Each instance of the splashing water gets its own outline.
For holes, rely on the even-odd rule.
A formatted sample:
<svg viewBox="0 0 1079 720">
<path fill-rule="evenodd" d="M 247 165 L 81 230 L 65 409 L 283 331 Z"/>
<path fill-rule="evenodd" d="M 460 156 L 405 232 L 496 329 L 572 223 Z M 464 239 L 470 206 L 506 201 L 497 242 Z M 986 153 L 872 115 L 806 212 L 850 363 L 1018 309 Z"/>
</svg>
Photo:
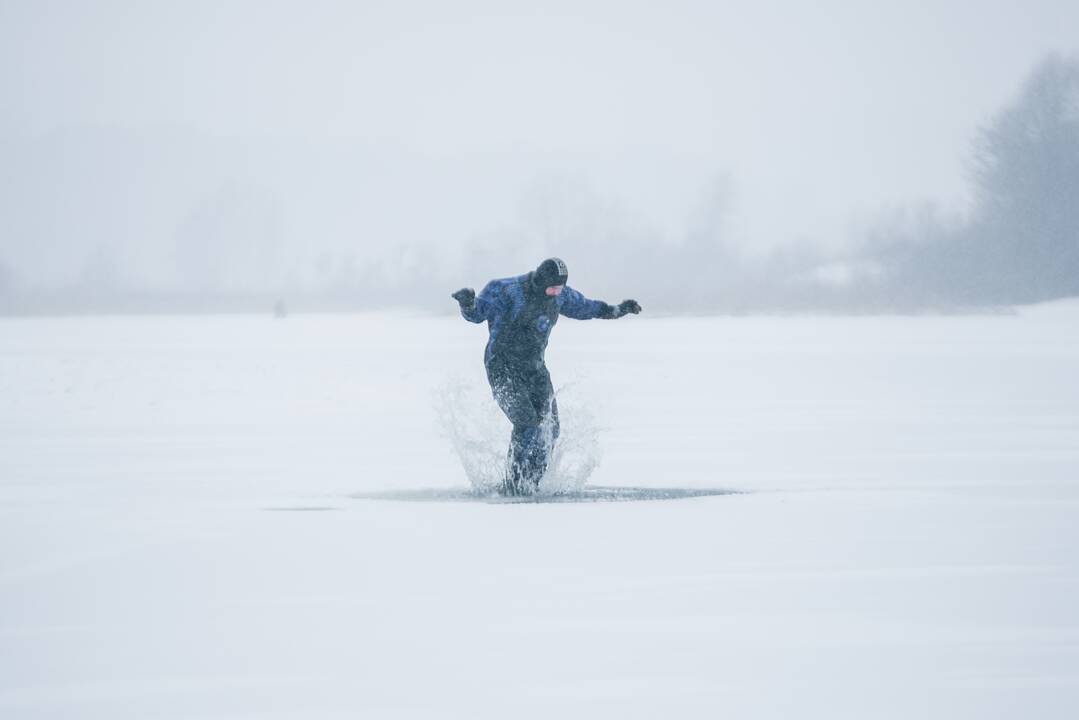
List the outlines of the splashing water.
<svg viewBox="0 0 1079 720">
<path fill-rule="evenodd" d="M 469 383 L 461 379 L 453 379 L 440 388 L 437 405 L 439 419 L 461 462 L 465 473 L 474 491 L 488 494 L 498 492 L 505 476 L 511 425 L 498 407 L 487 387 Z M 599 464 L 601 456 L 598 434 L 593 415 L 570 386 L 561 386 L 555 393 L 559 405 L 560 433 L 551 451 L 548 468 L 537 490 L 538 494 L 553 495 L 579 491 Z"/>
</svg>

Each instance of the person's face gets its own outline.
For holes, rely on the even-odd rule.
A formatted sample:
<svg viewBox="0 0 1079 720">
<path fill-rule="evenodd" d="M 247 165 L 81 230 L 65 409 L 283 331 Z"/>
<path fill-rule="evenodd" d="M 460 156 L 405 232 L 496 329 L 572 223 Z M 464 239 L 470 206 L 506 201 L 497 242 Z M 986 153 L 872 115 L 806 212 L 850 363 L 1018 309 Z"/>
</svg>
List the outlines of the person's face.
<svg viewBox="0 0 1079 720">
<path fill-rule="evenodd" d="M 545 290 L 546 295 L 551 297 L 558 296 L 562 292 L 564 285 L 549 286 Z"/>
</svg>

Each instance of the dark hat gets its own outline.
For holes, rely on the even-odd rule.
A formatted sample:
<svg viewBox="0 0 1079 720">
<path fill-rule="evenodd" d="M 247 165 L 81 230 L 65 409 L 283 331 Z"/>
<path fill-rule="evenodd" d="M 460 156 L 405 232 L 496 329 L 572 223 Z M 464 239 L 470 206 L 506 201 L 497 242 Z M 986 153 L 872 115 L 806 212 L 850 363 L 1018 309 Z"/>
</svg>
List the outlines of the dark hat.
<svg viewBox="0 0 1079 720">
<path fill-rule="evenodd" d="M 533 281 L 537 288 L 544 288 L 561 285 L 565 285 L 568 279 L 568 270 L 566 264 L 560 258 L 548 258 L 541 263 L 533 274 Z"/>
</svg>

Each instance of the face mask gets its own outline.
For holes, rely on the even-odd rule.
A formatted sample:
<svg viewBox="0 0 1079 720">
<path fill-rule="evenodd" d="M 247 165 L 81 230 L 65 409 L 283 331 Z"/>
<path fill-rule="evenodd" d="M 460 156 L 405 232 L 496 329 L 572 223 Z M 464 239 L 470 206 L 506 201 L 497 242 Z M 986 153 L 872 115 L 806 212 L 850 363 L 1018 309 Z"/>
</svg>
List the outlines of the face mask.
<svg viewBox="0 0 1079 720">
<path fill-rule="evenodd" d="M 545 288 L 545 294 L 552 297 L 557 296 L 562 292 L 564 286 L 560 285 L 553 286 Z"/>
</svg>

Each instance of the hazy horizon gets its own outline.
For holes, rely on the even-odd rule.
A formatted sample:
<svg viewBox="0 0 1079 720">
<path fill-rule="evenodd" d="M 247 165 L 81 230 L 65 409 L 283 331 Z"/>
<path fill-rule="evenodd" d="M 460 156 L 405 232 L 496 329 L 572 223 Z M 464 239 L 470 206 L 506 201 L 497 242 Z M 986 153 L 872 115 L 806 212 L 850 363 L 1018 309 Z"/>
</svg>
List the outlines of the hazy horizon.
<svg viewBox="0 0 1079 720">
<path fill-rule="evenodd" d="M 547 254 L 573 258 L 579 238 L 610 248 L 611 263 L 645 263 L 638 253 L 619 253 L 619 244 L 657 249 L 678 244 L 707 224 L 727 251 L 752 257 L 783 247 L 826 254 L 857 242 L 885 213 L 928 203 L 957 218 L 969 211 L 971 146 L 978 132 L 1016 93 L 1033 68 L 1051 52 L 1074 53 L 1079 6 L 1065 2 L 975 3 L 845 5 L 675 3 L 660 11 L 644 3 L 564 3 L 509 11 L 502 3 L 154 3 L 3 3 L 0 7 L 1 150 L 6 159 L 0 172 L 0 268 L 24 291 L 95 287 L 190 293 L 296 292 L 374 280 L 381 288 L 407 284 L 424 264 L 438 264 L 441 282 L 476 285 L 488 274 L 522 273 Z M 595 247 L 577 255 L 585 278 L 605 256 Z"/>
</svg>

